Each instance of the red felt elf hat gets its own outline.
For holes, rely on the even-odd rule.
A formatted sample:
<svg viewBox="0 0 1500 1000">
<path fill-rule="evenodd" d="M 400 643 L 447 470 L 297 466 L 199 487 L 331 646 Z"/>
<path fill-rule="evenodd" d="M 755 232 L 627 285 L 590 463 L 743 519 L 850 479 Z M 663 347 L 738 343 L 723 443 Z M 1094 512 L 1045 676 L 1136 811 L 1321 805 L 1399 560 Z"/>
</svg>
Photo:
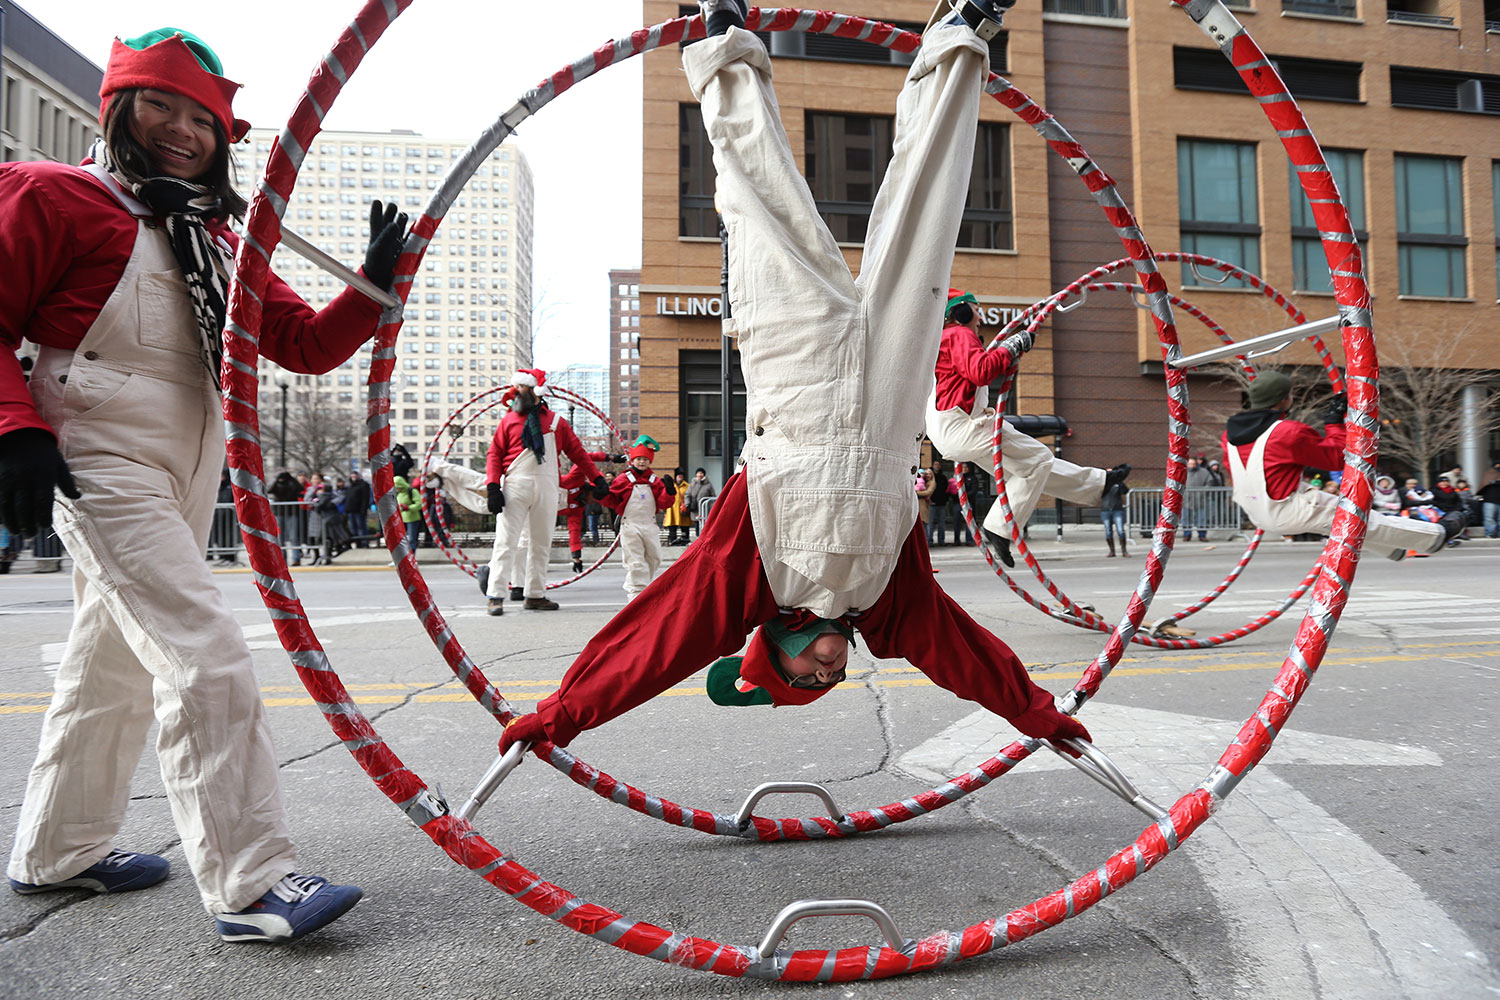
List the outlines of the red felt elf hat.
<svg viewBox="0 0 1500 1000">
<path fill-rule="evenodd" d="M 112 95 L 121 90 L 137 88 L 151 88 L 182 95 L 199 103 L 215 117 L 232 141 L 239 142 L 250 129 L 249 123 L 233 117 L 232 100 L 241 85 L 222 76 L 222 64 L 209 46 L 192 33 L 173 28 L 162 28 L 134 38 L 114 40 L 100 90 L 101 105 L 100 120 L 102 125 Z"/>
</svg>

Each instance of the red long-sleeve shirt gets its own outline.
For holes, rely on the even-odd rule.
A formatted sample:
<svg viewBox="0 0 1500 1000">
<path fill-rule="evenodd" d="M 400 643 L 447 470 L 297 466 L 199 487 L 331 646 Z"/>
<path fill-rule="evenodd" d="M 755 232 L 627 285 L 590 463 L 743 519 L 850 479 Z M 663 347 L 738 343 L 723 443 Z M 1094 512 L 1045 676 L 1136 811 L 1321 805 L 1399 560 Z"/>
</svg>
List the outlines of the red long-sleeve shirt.
<svg viewBox="0 0 1500 1000">
<path fill-rule="evenodd" d="M 25 339 L 50 348 L 76 349 L 119 282 L 135 245 L 139 224 L 99 182 L 79 167 L 49 162 L 25 162 L 0 165 L 0 346 L 0 435 L 24 428 L 50 429 L 36 411 L 15 353 Z M 317 312 L 272 273 L 265 291 L 260 353 L 291 371 L 310 374 L 326 373 L 351 356 L 375 332 L 381 306 L 350 288 Z M 212 225 L 209 230 L 233 248 L 239 239 L 224 226 Z"/>
<path fill-rule="evenodd" d="M 978 387 L 986 386 L 1014 368 L 1015 362 L 1008 350 L 999 347 L 986 352 L 977 333 L 968 327 L 955 324 L 946 327 L 942 332 L 935 372 L 936 382 L 936 406 L 939 411 L 958 408 L 967 412 L 972 408 Z"/>
<path fill-rule="evenodd" d="M 779 614 L 755 540 L 743 476 L 735 475 L 724 487 L 701 537 L 591 640 L 566 674 L 558 691 L 539 702 L 535 711 L 548 740 L 561 745 L 652 698 L 721 657 L 737 651 L 750 631 Z M 1012 650 L 963 611 L 935 582 L 921 523 L 907 537 L 889 584 L 873 606 L 850 616 L 870 656 L 886 659 L 906 659 L 941 686 L 1010 720 L 1022 732 L 1045 737 L 1072 725 L 1056 712 L 1051 695 L 1033 682 Z M 810 701 L 827 692 L 802 689 Z M 1080 725 L 1066 734 L 1087 733 Z"/>
<path fill-rule="evenodd" d="M 649 483 L 655 497 L 656 509 L 664 510 L 670 507 L 675 499 L 675 493 L 669 493 L 664 481 L 650 471 L 642 472 L 632 469 L 628 469 L 618 475 L 611 484 L 609 494 L 600 501 L 603 505 L 622 514 L 636 484 Z"/>
<path fill-rule="evenodd" d="M 1344 424 L 1326 424 L 1322 438 L 1309 426 L 1299 421 L 1284 419 L 1274 425 L 1267 440 L 1263 455 L 1264 473 L 1268 496 L 1274 500 L 1284 499 L 1298 489 L 1304 467 L 1331 470 L 1342 469 L 1345 434 Z M 1247 462 L 1254 446 L 1253 440 L 1236 446 L 1241 462 Z M 1233 468 L 1228 461 L 1229 438 L 1227 432 L 1220 437 L 1226 455 L 1226 468 Z"/>
<path fill-rule="evenodd" d="M 521 439 L 527 414 L 512 411 L 507 413 L 497 428 L 487 453 L 486 471 L 488 483 L 501 483 L 505 472 L 514 460 L 526 448 Z M 543 409 L 541 416 L 541 426 L 544 434 L 550 431 L 560 452 L 568 455 L 576 468 L 582 468 L 588 481 L 598 479 L 601 475 L 590 454 L 586 452 L 568 422 L 549 409 Z M 552 454 L 549 459 L 555 463 L 558 457 Z"/>
</svg>

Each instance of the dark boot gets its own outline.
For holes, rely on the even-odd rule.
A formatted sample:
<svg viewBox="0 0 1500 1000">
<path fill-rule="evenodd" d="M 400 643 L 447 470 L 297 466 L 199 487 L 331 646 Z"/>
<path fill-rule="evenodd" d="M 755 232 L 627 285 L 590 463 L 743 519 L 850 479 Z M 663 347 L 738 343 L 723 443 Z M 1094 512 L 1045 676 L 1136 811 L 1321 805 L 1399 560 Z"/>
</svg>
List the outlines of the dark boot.
<svg viewBox="0 0 1500 1000">
<path fill-rule="evenodd" d="M 1123 533 L 1119 538 L 1120 546 L 1121 556 L 1127 558 L 1131 555 L 1128 551 L 1127 538 Z"/>
<path fill-rule="evenodd" d="M 1108 553 L 1108 557 L 1112 558 L 1116 556 L 1115 543 L 1113 538 L 1107 538 Z"/>
<path fill-rule="evenodd" d="M 505 602 L 503 598 L 489 598 L 487 601 L 486 613 L 491 616 L 503 616 Z"/>
<path fill-rule="evenodd" d="M 572 560 L 572 569 L 575 574 L 582 573 L 583 569 L 582 555 L 581 550 L 572 550 L 571 554 Z"/>
<path fill-rule="evenodd" d="M 523 586 L 513 586 L 509 588 L 509 596 L 511 601 L 522 601 L 526 599 L 525 590 Z"/>
<path fill-rule="evenodd" d="M 488 584 L 490 573 L 490 568 L 487 564 L 477 567 L 476 574 L 476 579 L 481 593 L 487 595 Z"/>
<path fill-rule="evenodd" d="M 524 605 L 525 610 L 542 610 L 547 611 L 559 609 L 560 605 L 556 602 L 545 597 L 526 597 Z"/>
<path fill-rule="evenodd" d="M 982 528 L 985 539 L 994 550 L 997 556 L 1004 565 L 1009 568 L 1014 568 L 1015 564 L 1010 549 L 1010 540 L 1002 537 L 986 528 Z"/>
</svg>

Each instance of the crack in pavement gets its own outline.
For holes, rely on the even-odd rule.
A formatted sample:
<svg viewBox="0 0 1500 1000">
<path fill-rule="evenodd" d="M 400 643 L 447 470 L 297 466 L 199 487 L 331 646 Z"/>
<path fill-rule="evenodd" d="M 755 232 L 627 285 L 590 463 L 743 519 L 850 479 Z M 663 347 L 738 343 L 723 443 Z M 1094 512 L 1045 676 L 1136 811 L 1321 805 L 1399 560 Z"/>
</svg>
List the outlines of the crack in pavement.
<svg viewBox="0 0 1500 1000">
<path fill-rule="evenodd" d="M 1101 911 L 1143 940 L 1167 962 L 1181 971 L 1189 986 L 1192 998 L 1209 998 L 1208 986 L 1187 959 L 1173 951 L 1170 946 L 1147 926 L 1133 919 L 1125 909 L 1114 904 L 1108 896 L 1089 908 L 1094 911 Z M 1060 855 L 1042 843 L 1031 840 L 1003 822 L 986 814 L 980 802 L 970 798 L 958 803 L 965 814 L 978 822 L 995 828 L 1019 847 L 1035 853 L 1051 868 L 1071 883 L 1084 874 L 1076 870 Z"/>
<path fill-rule="evenodd" d="M 100 894 L 87 890 L 58 890 L 60 898 L 58 904 L 34 914 L 20 923 L 0 928 L 0 942 L 19 941 L 35 931 L 56 914 L 69 910 L 80 903 Z M 417 696 L 450 683 L 450 679 L 409 692 L 402 700 L 365 717 L 373 724 L 377 720 L 412 703 Z M 288 758 L 278 763 L 278 771 L 312 758 L 330 749 L 344 745 L 338 739 L 306 753 Z M 161 854 L 181 845 L 181 837 L 175 837 L 148 853 Z M 131 796 L 129 801 L 166 800 L 165 792 Z"/>
</svg>

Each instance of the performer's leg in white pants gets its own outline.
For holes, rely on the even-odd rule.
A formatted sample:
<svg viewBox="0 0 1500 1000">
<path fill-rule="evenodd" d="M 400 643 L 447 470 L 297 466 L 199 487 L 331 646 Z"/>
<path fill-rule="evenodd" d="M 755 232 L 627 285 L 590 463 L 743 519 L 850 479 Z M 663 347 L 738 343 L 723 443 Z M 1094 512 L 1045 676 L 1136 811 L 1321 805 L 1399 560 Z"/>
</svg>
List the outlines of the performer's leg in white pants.
<svg viewBox="0 0 1500 1000">
<path fill-rule="evenodd" d="M 75 563 L 76 616 L 19 819 L 9 876 L 40 885 L 67 879 L 105 856 L 119 827 L 153 708 L 158 725 L 157 750 L 170 807 L 205 906 L 213 914 L 245 908 L 296 866 L 281 800 L 277 765 L 252 660 L 240 626 L 203 560 L 224 451 L 217 396 L 210 387 L 168 383 L 137 371 L 113 399 L 63 425 L 60 444 L 84 495 L 79 501 L 59 500 L 54 511 L 58 531 Z"/>
<path fill-rule="evenodd" d="M 1371 510 L 1363 551 L 1381 555 L 1388 555 L 1409 550 L 1432 554 L 1443 547 L 1446 532 L 1440 525 L 1415 518 L 1392 517 Z M 1275 507 L 1272 523 L 1258 526 L 1270 531 L 1288 535 L 1311 533 L 1327 536 L 1331 532 L 1339 496 L 1318 490 L 1305 490 Z"/>
</svg>

